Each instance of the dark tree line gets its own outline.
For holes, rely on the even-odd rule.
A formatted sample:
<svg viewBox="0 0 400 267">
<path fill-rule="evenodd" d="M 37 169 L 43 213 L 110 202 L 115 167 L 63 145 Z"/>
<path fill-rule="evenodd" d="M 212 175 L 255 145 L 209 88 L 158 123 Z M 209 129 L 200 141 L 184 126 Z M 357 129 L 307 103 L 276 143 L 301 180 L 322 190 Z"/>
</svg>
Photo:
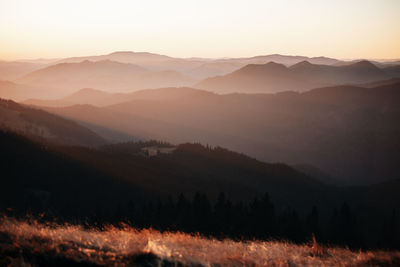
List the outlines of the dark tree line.
<svg viewBox="0 0 400 267">
<path fill-rule="evenodd" d="M 376 247 L 392 249 L 400 247 L 399 224 L 397 216 L 395 211 L 384 219 L 378 218 L 384 221 L 381 233 L 378 233 L 379 238 L 375 240 L 373 246 L 366 243 L 369 234 L 362 220 L 357 219 L 357 213 L 351 209 L 347 203 L 343 203 L 339 208 L 333 210 L 328 222 L 322 221 L 317 207 L 311 207 L 309 213 L 302 219 L 294 208 L 286 207 L 278 211 L 275 207 L 267 193 L 261 198 L 255 198 L 249 203 L 239 202 L 234 204 L 226 197 L 224 193 L 220 193 L 214 205 L 210 202 L 206 194 L 196 193 L 192 199 L 188 199 L 182 193 L 174 200 L 171 196 L 163 200 L 138 204 L 131 202 L 118 206 L 114 213 L 107 214 L 101 213 L 95 213 L 87 220 L 91 224 L 100 226 L 109 223 L 119 226 L 122 222 L 138 228 L 147 228 L 151 227 L 158 230 L 179 231 L 190 233 L 196 233 L 219 238 L 232 238 L 238 240 L 260 239 L 265 240 L 287 240 L 298 243 L 309 242 L 314 235 L 318 241 L 325 244 L 345 246 L 352 248 L 367 248 Z"/>
<path fill-rule="evenodd" d="M 286 240 L 297 243 L 309 242 L 314 235 L 319 243 L 354 248 L 373 248 L 400 249 L 400 242 L 398 214 L 394 211 L 383 218 L 370 218 L 381 221 L 381 229 L 373 229 L 374 233 L 365 228 L 365 221 L 359 219 L 356 212 L 346 203 L 333 210 L 328 220 L 322 220 L 317 207 L 311 207 L 307 215 L 302 218 L 295 209 L 288 207 L 277 210 L 267 194 L 260 198 L 255 198 L 248 203 L 240 202 L 234 203 L 227 198 L 224 193 L 220 193 L 215 203 L 211 203 L 206 194 L 196 193 L 191 200 L 180 194 L 175 200 L 171 197 L 154 201 L 129 201 L 125 203 L 116 205 L 111 209 L 98 206 L 89 215 L 66 215 L 59 211 L 50 209 L 34 199 L 29 200 L 26 210 L 17 212 L 21 218 L 28 214 L 33 218 L 45 221 L 71 222 L 99 228 L 111 224 L 118 226 L 127 224 L 140 229 L 145 228 L 151 228 L 163 231 L 180 231 L 188 233 L 199 233 L 206 236 L 221 238 L 231 238 L 237 240 L 250 240 L 254 239 L 269 240 Z M 9 215 L 13 216 L 17 215 L 14 210 L 11 214 L 8 210 Z"/>
</svg>

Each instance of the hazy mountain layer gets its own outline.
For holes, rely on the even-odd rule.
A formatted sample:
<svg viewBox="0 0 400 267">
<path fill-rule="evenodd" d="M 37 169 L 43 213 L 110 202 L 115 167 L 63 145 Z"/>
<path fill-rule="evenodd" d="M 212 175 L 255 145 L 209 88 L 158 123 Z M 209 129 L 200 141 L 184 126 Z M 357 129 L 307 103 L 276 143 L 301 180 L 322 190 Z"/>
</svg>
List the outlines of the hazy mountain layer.
<svg viewBox="0 0 400 267">
<path fill-rule="evenodd" d="M 9 81 L 4 81 L 0 80 L 0 97 L 4 99 L 11 99 L 15 101 L 22 101 L 26 100 L 30 98 L 43 98 L 47 99 L 58 98 L 65 95 L 62 91 L 58 91 L 57 89 L 49 87 L 38 86 L 24 85 Z"/>
<path fill-rule="evenodd" d="M 85 106 L 73 106 L 60 109 L 48 109 L 53 112 L 73 119 L 116 130 L 144 138 L 153 138 L 178 143 L 190 141 L 198 141 L 205 144 L 220 145 L 268 161 L 295 164 L 311 164 L 342 182 L 372 182 L 386 180 L 398 177 L 399 173 L 395 159 L 399 150 L 400 143 L 398 138 L 400 130 L 397 123 L 400 113 L 398 105 L 400 88 L 398 82 L 388 85 L 372 88 L 365 88 L 350 86 L 340 86 L 317 89 L 302 93 L 288 93 L 251 95 L 241 94 L 218 95 L 209 92 L 185 88 L 171 88 L 152 90 L 146 90 L 129 95 L 131 101 L 100 108 Z M 109 98 L 114 101 L 115 94 Z"/>
<path fill-rule="evenodd" d="M 205 78 L 228 73 L 240 68 L 248 64 L 264 64 L 271 61 L 287 65 L 292 65 L 305 60 L 315 64 L 322 64 L 331 65 L 340 63 L 340 60 L 324 57 L 312 57 L 298 56 L 278 55 L 280 54 L 258 56 L 243 58 L 225 58 L 219 59 L 197 58 L 176 58 L 152 53 L 142 52 L 121 51 L 105 55 L 67 58 L 58 61 L 58 63 L 77 63 L 86 60 L 94 61 L 109 60 L 125 63 L 137 64 L 151 70 L 156 71 L 171 70 L 178 71 L 197 78 Z"/>
<path fill-rule="evenodd" d="M 41 63 L 29 62 L 7 61 L 0 61 L 0 80 L 13 80 L 21 77 L 33 71 L 37 70 L 46 66 L 46 64 Z"/>
<path fill-rule="evenodd" d="M 105 60 L 96 62 L 86 61 L 78 63 L 62 63 L 32 72 L 17 81 L 20 83 L 45 87 L 57 88 L 59 95 L 71 93 L 79 89 L 89 87 L 110 91 L 121 91 L 150 88 L 154 88 L 166 86 L 183 86 L 193 84 L 196 80 L 174 71 L 153 72 L 139 66 L 131 64 Z"/>
<path fill-rule="evenodd" d="M 35 60 L 20 62 L 0 62 L 0 79 L 9 80 L 19 85 L 15 90 L 11 90 L 9 85 L 0 84 L 0 97 L 13 99 L 18 101 L 30 98 L 60 98 L 82 88 L 93 88 L 110 92 L 128 91 L 152 88 L 159 88 L 171 86 L 192 86 L 197 83 L 197 87 L 221 93 L 229 92 L 264 93 L 278 92 L 287 90 L 302 91 L 324 86 L 342 84 L 362 84 L 399 76 L 396 62 L 377 62 L 373 64 L 361 60 L 346 62 L 324 57 L 314 57 L 275 55 L 258 56 L 246 58 L 229 58 L 215 59 L 193 58 L 176 58 L 144 52 L 117 52 L 106 55 L 68 58 L 57 60 Z M 269 63 L 272 61 L 278 64 Z"/>
<path fill-rule="evenodd" d="M 221 93 L 239 92 L 248 93 L 272 93 L 284 91 L 303 91 L 318 87 L 331 85 L 350 84 L 357 84 L 370 82 L 392 78 L 392 74 L 386 72 L 367 61 L 362 61 L 349 65 L 339 66 L 335 66 L 311 64 L 307 61 L 303 61 L 289 67 L 272 62 L 265 64 L 251 64 L 229 74 L 206 79 L 198 83 L 195 87 Z"/>
</svg>

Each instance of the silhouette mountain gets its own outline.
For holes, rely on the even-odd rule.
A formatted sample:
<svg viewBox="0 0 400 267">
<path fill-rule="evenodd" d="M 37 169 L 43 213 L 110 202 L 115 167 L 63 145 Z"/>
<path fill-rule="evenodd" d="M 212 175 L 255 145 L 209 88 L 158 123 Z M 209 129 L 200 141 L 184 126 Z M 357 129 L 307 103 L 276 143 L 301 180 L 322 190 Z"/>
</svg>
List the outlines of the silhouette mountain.
<svg viewBox="0 0 400 267">
<path fill-rule="evenodd" d="M 271 93 L 283 91 L 303 91 L 314 88 L 324 86 L 342 84 L 358 84 L 387 79 L 391 77 L 388 73 L 367 61 L 361 61 L 350 65 L 340 66 L 321 65 L 313 64 L 307 61 L 302 61 L 288 68 L 282 65 L 272 62 L 260 65 L 248 65 L 230 74 L 206 79 L 198 83 L 195 87 L 222 93 L 236 92 L 255 93 Z"/>
<path fill-rule="evenodd" d="M 390 78 L 390 76 L 383 70 L 379 68 L 370 62 L 365 60 L 348 65 L 342 66 L 335 66 L 319 65 L 311 64 L 303 62 L 297 64 L 290 67 L 293 73 L 305 79 L 309 80 L 313 79 L 315 81 L 332 85 L 349 83 L 350 84 L 357 84 L 375 81 L 382 80 Z"/>
<path fill-rule="evenodd" d="M 295 56 L 275 54 L 265 55 L 257 56 L 246 58 L 235 58 L 225 60 L 227 61 L 234 61 L 241 62 L 245 64 L 264 64 L 270 62 L 274 62 L 288 66 L 304 61 L 308 61 L 314 64 L 332 65 L 337 64 L 342 61 L 332 58 L 324 57 L 313 57 L 299 56 Z"/>
<path fill-rule="evenodd" d="M 261 65 L 255 64 L 251 64 L 229 74 L 206 79 L 195 85 L 196 87 L 221 93 L 239 92 L 256 93 L 276 92 L 290 90 L 294 88 L 299 88 L 296 90 L 304 90 L 312 87 L 309 82 L 302 81 L 301 79 L 293 75 L 291 75 L 288 68 L 282 64 L 271 62 Z"/>
</svg>

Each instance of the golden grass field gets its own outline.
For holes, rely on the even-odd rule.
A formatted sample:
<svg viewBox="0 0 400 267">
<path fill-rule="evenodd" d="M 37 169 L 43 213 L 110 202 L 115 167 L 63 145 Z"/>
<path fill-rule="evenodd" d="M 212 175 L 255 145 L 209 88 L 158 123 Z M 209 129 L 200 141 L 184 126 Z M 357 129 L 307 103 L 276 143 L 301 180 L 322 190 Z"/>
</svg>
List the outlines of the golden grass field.
<svg viewBox="0 0 400 267">
<path fill-rule="evenodd" d="M 181 233 L 161 232 L 151 229 L 137 230 L 128 226 L 120 228 L 110 226 L 101 231 L 80 226 L 66 224 L 61 226 L 56 224 L 20 221 L 6 217 L 1 219 L 0 226 L 0 266 L 40 266 L 44 262 L 50 267 L 51 263 L 61 266 L 398 266 L 400 262 L 400 252 L 378 251 L 352 251 L 346 248 L 324 247 L 312 242 L 310 244 L 298 245 L 286 242 L 272 241 L 248 241 L 244 242 L 229 240 L 219 240 Z"/>
</svg>

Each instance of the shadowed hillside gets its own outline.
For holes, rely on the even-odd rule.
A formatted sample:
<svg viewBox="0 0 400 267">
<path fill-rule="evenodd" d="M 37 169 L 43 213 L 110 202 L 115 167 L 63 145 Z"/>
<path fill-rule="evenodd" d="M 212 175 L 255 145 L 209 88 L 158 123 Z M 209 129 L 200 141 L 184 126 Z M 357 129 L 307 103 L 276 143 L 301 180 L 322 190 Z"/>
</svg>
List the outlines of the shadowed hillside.
<svg viewBox="0 0 400 267">
<path fill-rule="evenodd" d="M 267 164 L 221 148 L 210 149 L 196 144 L 186 144 L 178 146 L 172 154 L 162 154 L 152 157 L 144 156 L 142 148 L 162 144 L 149 142 L 107 146 L 100 150 L 96 150 L 82 147 L 61 147 L 52 145 L 43 141 L 36 143 L 12 133 L 1 132 L 3 175 L 1 190 L 1 207 L 13 207 L 20 211 L 30 208 L 38 209 L 49 208 L 55 212 L 61 212 L 60 217 L 69 214 L 91 215 L 90 210 L 99 207 L 105 212 L 110 212 L 109 208 L 115 209 L 119 203 L 128 203 L 128 200 L 153 200 L 171 195 L 175 196 L 180 192 L 192 197 L 197 192 L 203 192 L 214 201 L 220 192 L 226 192 L 233 201 L 247 201 L 270 190 L 279 205 L 289 205 L 302 210 L 316 202 L 318 197 L 324 190 L 324 186 L 315 180 L 283 164 Z M 32 197 L 32 203 L 23 202 Z M 77 206 L 81 206 L 78 210 L 74 210 Z"/>
<path fill-rule="evenodd" d="M 217 95 L 209 92 L 184 88 L 169 88 L 143 91 L 123 96 L 130 101 L 99 108 L 88 106 L 72 106 L 59 109 L 47 109 L 62 116 L 108 128 L 140 137 L 166 140 L 175 143 L 198 141 L 204 144 L 218 145 L 242 152 L 266 161 L 313 165 L 342 183 L 368 183 L 392 179 L 399 176 L 396 160 L 399 149 L 398 135 L 400 130 L 397 123 L 400 113 L 398 105 L 400 84 L 395 82 L 387 85 L 371 88 L 365 88 L 350 86 L 338 86 L 317 89 L 302 93 L 286 92 L 288 93 L 250 95 L 242 94 Z M 110 101 L 122 100 L 118 95 L 110 95 Z"/>
<path fill-rule="evenodd" d="M 89 224 L 103 229 L 104 225 L 126 223 L 139 227 L 154 227 L 161 230 L 173 230 L 191 233 L 198 232 L 210 236 L 252 239 L 284 238 L 296 242 L 306 242 L 313 233 L 323 242 L 360 247 L 373 247 L 396 248 L 400 238 L 395 234 L 399 224 L 395 216 L 398 202 L 399 180 L 371 186 L 340 188 L 327 186 L 283 164 L 272 164 L 264 163 L 219 147 L 212 148 L 194 144 L 183 144 L 155 155 L 148 155 L 144 152 L 149 147 L 172 148 L 170 144 L 155 141 L 109 145 L 99 149 L 55 146 L 44 141 L 34 142 L 10 132 L 0 132 L 2 172 L 0 191 L 0 212 L 19 217 L 28 213 L 43 220 L 55 220 Z M 386 223 L 391 227 L 382 231 Z M 4 237 L 0 234 L 0 245 Z"/>
<path fill-rule="evenodd" d="M 0 99 L 0 128 L 25 134 L 34 137 L 45 138 L 58 143 L 72 145 L 97 146 L 107 143 L 107 141 L 88 129 L 74 122 L 38 109 L 31 108 L 21 105 L 9 100 Z"/>
</svg>

